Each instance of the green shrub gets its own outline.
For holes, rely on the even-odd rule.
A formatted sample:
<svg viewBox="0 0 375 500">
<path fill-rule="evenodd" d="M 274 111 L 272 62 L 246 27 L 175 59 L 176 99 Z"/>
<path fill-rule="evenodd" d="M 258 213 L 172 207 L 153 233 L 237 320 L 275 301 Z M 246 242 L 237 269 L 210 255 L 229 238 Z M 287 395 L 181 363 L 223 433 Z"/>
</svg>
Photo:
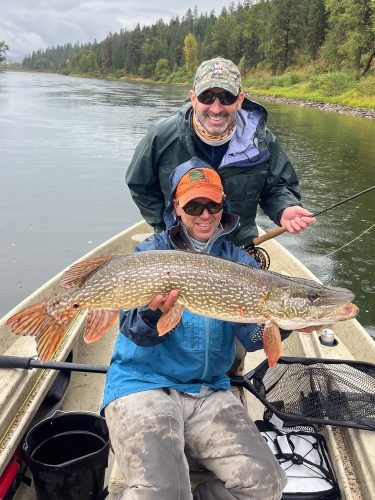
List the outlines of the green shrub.
<svg viewBox="0 0 375 500">
<path fill-rule="evenodd" d="M 244 81 L 249 87 L 253 86 L 259 88 L 269 89 L 275 87 L 280 87 L 287 88 L 291 86 L 297 85 L 305 80 L 303 74 L 293 72 L 291 73 L 286 73 L 282 75 L 273 76 L 269 75 L 263 75 L 259 77 L 248 78 Z"/>
<path fill-rule="evenodd" d="M 375 96 L 375 75 L 371 75 L 373 76 L 365 77 L 361 78 L 359 82 L 357 84 L 357 89 L 360 95 L 371 96 Z"/>
<path fill-rule="evenodd" d="M 168 60 L 164 58 L 162 58 L 157 61 L 155 68 L 154 75 L 154 79 L 164 81 L 168 80 L 170 73 Z"/>
<path fill-rule="evenodd" d="M 342 72 L 330 72 L 315 75 L 311 75 L 311 76 L 307 85 L 307 90 L 312 91 L 319 90 L 322 95 L 328 96 L 336 96 L 342 94 L 357 85 L 357 83 L 355 75 Z"/>
</svg>

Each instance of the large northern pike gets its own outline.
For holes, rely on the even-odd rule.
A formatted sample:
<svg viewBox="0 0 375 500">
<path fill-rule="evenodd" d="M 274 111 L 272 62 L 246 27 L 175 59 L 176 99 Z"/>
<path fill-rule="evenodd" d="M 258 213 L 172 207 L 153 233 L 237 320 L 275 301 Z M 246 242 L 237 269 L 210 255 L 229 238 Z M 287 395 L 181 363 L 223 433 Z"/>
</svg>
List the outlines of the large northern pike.
<svg viewBox="0 0 375 500">
<path fill-rule="evenodd" d="M 355 317 L 359 309 L 351 302 L 355 296 L 347 289 L 326 286 L 311 280 L 285 276 L 204 254 L 174 250 L 153 250 L 124 255 L 107 256 L 80 262 L 74 265 L 63 274 L 60 280 L 61 286 L 70 290 L 47 301 L 30 306 L 11 317 L 7 322 L 15 334 L 35 335 L 39 360 L 44 361 L 50 359 L 61 340 L 71 319 L 81 310 L 88 309 L 88 314 L 84 338 L 87 343 L 96 341 L 114 324 L 120 309 L 132 309 L 148 304 L 156 294 L 166 295 L 173 289 L 180 290 L 176 305 L 160 318 L 157 325 L 159 335 L 163 335 L 177 325 L 185 308 L 193 313 L 231 322 L 264 324 L 263 344 L 270 366 L 274 366 L 281 353 L 281 338 L 279 329 L 303 329 L 310 326 L 322 325 Z"/>
</svg>

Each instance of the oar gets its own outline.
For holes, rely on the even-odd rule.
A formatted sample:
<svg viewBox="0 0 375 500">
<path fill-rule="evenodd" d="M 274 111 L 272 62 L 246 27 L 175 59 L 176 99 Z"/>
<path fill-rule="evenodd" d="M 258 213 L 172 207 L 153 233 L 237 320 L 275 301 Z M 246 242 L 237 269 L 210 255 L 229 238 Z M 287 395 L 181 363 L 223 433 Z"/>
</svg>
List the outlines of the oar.
<svg viewBox="0 0 375 500">
<path fill-rule="evenodd" d="M 50 361 L 41 363 L 41 362 L 30 357 L 4 356 L 0 356 L 0 368 L 8 368 L 12 369 L 16 368 L 29 369 L 47 369 L 69 371 L 73 371 L 93 373 L 106 373 L 109 367 L 102 365 L 95 365 L 66 362 L 62 362 Z"/>
<path fill-rule="evenodd" d="M 279 227 L 275 229 L 268 232 L 261 236 L 254 239 L 253 241 L 253 245 L 256 246 L 260 244 L 286 232 L 286 227 Z M 315 217 L 324 213 L 345 203 L 366 193 L 374 189 L 375 189 L 375 185 L 362 191 L 343 200 L 325 209 L 315 213 L 310 216 Z"/>
<path fill-rule="evenodd" d="M 83 364 L 68 362 L 60 362 L 50 361 L 42 363 L 41 362 L 30 357 L 4 356 L 0 356 L 0 368 L 9 369 L 21 368 L 22 369 L 47 369 L 67 371 L 72 371 L 88 373 L 100 373 L 105 374 L 108 370 L 108 366 L 102 365 L 95 365 Z M 231 385 L 238 386 L 242 386 L 244 380 L 243 376 L 230 376 Z"/>
</svg>

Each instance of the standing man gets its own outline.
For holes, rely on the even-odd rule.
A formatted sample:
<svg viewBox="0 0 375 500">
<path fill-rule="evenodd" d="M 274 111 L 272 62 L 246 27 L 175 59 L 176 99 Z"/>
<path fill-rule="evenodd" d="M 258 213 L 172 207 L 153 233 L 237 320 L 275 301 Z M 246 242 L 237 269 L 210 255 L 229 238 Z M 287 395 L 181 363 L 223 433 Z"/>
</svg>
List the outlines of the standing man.
<svg viewBox="0 0 375 500">
<path fill-rule="evenodd" d="M 228 237 L 238 245 L 249 245 L 257 235 L 255 219 L 258 205 L 277 224 L 283 226 L 291 233 L 296 233 L 315 221 L 310 212 L 301 207 L 297 176 L 293 167 L 282 147 L 267 126 L 267 111 L 260 105 L 247 99 L 241 89 L 241 76 L 238 68 L 232 61 L 217 57 L 201 63 L 196 73 L 193 88 L 189 93 L 190 99 L 175 113 L 169 117 L 155 122 L 137 147 L 126 175 L 126 180 L 133 198 L 145 220 L 158 232 L 165 229 L 163 214 L 169 194 L 169 176 L 176 166 L 195 156 L 205 161 L 217 171 L 221 178 L 227 198 L 226 209 L 240 216 L 239 227 Z"/>
</svg>

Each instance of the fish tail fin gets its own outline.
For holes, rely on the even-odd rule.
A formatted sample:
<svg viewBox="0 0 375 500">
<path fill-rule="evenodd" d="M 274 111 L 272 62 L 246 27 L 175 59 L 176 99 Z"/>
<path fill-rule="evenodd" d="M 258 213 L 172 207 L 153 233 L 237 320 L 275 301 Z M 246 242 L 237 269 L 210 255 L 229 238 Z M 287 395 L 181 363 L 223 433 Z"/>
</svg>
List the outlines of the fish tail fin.
<svg viewBox="0 0 375 500">
<path fill-rule="evenodd" d="M 50 359 L 60 342 L 64 334 L 71 317 L 67 317 L 62 320 L 58 320 L 48 313 L 46 309 L 46 302 L 40 302 L 22 310 L 8 319 L 6 323 L 11 328 L 12 332 L 18 335 L 27 335 L 34 336 L 36 341 L 37 347 L 38 357 L 42 362 Z"/>
<path fill-rule="evenodd" d="M 267 357 L 270 368 L 274 367 L 278 360 L 281 355 L 282 350 L 281 337 L 279 327 L 275 324 L 271 324 L 265 326 L 263 333 L 263 347 Z"/>
</svg>

